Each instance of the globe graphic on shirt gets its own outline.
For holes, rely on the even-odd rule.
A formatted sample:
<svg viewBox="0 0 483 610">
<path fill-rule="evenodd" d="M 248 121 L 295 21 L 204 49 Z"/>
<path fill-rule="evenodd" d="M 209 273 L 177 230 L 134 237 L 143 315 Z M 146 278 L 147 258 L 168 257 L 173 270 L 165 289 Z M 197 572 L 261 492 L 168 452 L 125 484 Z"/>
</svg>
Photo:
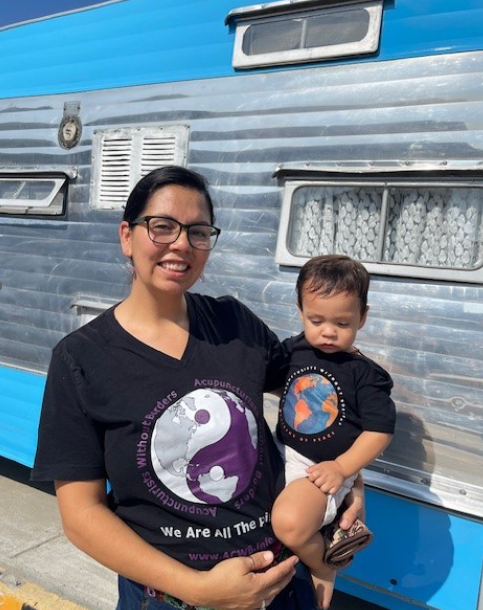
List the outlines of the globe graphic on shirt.
<svg viewBox="0 0 483 610">
<path fill-rule="evenodd" d="M 331 381 L 319 374 L 307 374 L 298 377 L 292 381 L 286 393 L 283 410 L 286 423 L 294 430 L 302 434 L 318 434 L 330 427 L 336 419 L 339 413 L 337 392 Z"/>
<path fill-rule="evenodd" d="M 151 458 L 154 470 L 158 478 L 170 491 L 179 497 L 190 502 L 208 504 L 218 504 L 226 502 L 242 493 L 250 483 L 257 459 L 258 431 L 254 415 L 241 399 L 229 391 L 210 389 L 199 389 L 189 393 L 168 408 L 156 422 L 151 441 Z"/>
</svg>

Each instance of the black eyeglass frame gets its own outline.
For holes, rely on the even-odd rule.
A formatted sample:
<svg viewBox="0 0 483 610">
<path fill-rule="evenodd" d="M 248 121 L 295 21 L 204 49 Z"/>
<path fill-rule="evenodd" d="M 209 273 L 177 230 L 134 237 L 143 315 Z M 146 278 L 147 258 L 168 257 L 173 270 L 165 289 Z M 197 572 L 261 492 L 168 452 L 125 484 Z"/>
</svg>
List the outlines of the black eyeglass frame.
<svg viewBox="0 0 483 610">
<path fill-rule="evenodd" d="M 129 221 L 129 225 L 133 226 L 145 223 L 148 235 L 152 242 L 158 244 L 166 244 L 175 243 L 181 234 L 183 228 L 186 232 L 189 243 L 193 248 L 204 251 L 210 251 L 215 247 L 219 236 L 221 232 L 221 229 L 211 224 L 199 223 L 184 224 L 173 218 L 153 215 L 139 217 L 133 221 Z M 149 224 L 152 219 L 165 220 L 174 223 L 178 226 L 178 232 L 172 236 L 171 235 L 168 241 L 158 241 L 154 239 L 151 234 Z M 192 243 L 191 238 L 190 231 L 194 227 L 202 227 L 210 229 L 210 237 L 215 237 L 214 244 L 207 248 L 201 248 Z"/>
</svg>

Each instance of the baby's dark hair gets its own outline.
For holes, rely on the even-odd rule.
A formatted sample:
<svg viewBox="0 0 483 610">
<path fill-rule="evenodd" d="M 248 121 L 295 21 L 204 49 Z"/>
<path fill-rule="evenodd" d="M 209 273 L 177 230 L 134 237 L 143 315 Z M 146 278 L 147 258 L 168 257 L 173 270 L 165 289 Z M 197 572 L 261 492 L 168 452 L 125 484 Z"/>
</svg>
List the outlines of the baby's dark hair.
<svg viewBox="0 0 483 610">
<path fill-rule="evenodd" d="M 302 294 L 304 289 L 312 293 L 316 293 L 322 296 L 328 296 L 337 293 L 345 292 L 357 295 L 360 303 L 361 314 L 365 312 L 367 307 L 367 298 L 370 281 L 369 273 L 361 263 L 343 255 L 330 254 L 315 257 L 308 261 L 301 269 L 296 284 L 297 302 L 300 309 L 302 309 Z"/>
</svg>

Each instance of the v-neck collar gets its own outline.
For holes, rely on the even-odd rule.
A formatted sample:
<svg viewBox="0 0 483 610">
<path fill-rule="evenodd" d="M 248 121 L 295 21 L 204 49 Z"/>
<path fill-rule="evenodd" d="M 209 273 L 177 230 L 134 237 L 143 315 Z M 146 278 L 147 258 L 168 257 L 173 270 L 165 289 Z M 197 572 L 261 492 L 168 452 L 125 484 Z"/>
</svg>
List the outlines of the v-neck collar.
<svg viewBox="0 0 483 610">
<path fill-rule="evenodd" d="M 139 339 L 126 330 L 118 321 L 114 314 L 115 306 L 106 312 L 110 326 L 116 336 L 125 342 L 129 342 L 132 349 L 134 345 L 137 351 L 150 358 L 154 358 L 174 368 L 182 368 L 186 366 L 191 359 L 196 343 L 195 333 L 193 331 L 197 325 L 196 314 L 194 304 L 190 294 L 186 293 L 187 310 L 189 321 L 189 329 L 188 340 L 184 351 L 180 359 L 178 359 L 150 346 Z"/>
</svg>

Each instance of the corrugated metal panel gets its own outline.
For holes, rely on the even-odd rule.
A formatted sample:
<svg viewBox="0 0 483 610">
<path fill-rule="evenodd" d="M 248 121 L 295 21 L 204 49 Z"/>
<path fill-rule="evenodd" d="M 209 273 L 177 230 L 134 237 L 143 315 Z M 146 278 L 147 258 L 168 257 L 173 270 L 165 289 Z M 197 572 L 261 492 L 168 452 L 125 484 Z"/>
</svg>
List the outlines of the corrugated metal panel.
<svg viewBox="0 0 483 610">
<path fill-rule="evenodd" d="M 78 166 L 79 174 L 70 188 L 67 218 L 47 220 L 0 218 L 0 253 L 3 289 L 0 293 L 0 354 L 3 364 L 45 372 L 51 348 L 62 335 L 80 324 L 71 303 L 80 298 L 115 301 L 127 293 L 129 280 L 117 241 L 117 225 L 123 212 L 96 210 L 89 206 L 92 138 L 95 130 L 133 126 L 188 124 L 190 131 L 188 165 L 203 172 L 212 184 L 218 223 L 224 231 L 206 269 L 206 281 L 196 289 L 216 295 L 230 293 L 243 299 L 283 337 L 300 329 L 294 302 L 294 284 L 297 270 L 276 266 L 274 259 L 282 192 L 272 172 L 282 163 L 349 161 L 427 161 L 429 165 L 464 161 L 467 167 L 480 167 L 483 150 L 483 96 L 481 90 L 483 53 L 468 53 L 400 61 L 277 72 L 236 78 L 155 85 L 148 87 L 78 94 L 83 130 L 80 145 L 70 151 L 60 149 L 56 137 L 66 97 L 60 95 L 0 102 L 1 166 Z M 399 417 L 398 431 L 394 442 L 372 474 L 377 485 L 380 472 L 391 472 L 395 488 L 425 500 L 482 515 L 483 358 L 480 346 L 483 342 L 483 287 L 380 277 L 373 277 L 369 322 L 360 336 L 360 347 L 387 366 L 395 378 Z"/>
</svg>

